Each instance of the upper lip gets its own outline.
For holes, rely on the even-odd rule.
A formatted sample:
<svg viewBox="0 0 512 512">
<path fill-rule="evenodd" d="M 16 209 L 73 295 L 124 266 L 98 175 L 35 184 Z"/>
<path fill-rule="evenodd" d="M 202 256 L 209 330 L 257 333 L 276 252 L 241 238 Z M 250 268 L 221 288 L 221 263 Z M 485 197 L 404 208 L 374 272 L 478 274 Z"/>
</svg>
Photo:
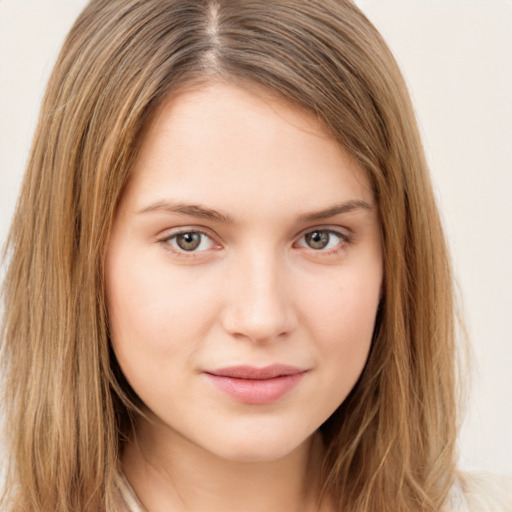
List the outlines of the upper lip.
<svg viewBox="0 0 512 512">
<path fill-rule="evenodd" d="M 234 366 L 205 371 L 205 373 L 216 376 L 244 379 L 261 380 L 270 379 L 282 376 L 292 375 L 305 372 L 306 370 L 294 366 L 279 364 L 274 364 L 265 367 L 241 366 Z"/>
</svg>

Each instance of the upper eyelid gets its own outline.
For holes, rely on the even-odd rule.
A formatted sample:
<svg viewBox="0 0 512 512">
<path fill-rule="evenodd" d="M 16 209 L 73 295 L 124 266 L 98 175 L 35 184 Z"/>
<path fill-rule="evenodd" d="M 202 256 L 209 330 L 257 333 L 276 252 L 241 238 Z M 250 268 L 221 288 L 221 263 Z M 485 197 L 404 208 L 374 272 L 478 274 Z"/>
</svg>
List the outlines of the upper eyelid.
<svg viewBox="0 0 512 512">
<path fill-rule="evenodd" d="M 339 231 L 334 230 L 330 229 L 316 229 L 307 231 L 296 239 L 296 242 L 294 242 L 294 245 L 299 244 L 300 241 L 304 239 L 307 234 L 316 231 L 326 231 L 330 234 L 334 235 L 340 239 L 339 243 L 336 245 L 342 245 L 347 244 L 352 242 L 351 237 Z M 322 252 L 318 249 L 314 249 L 315 251 Z M 302 245 L 299 247 L 303 247 Z"/>
<path fill-rule="evenodd" d="M 184 227 L 171 228 L 164 230 L 154 238 L 160 240 L 165 240 L 170 239 L 181 234 L 190 233 L 199 233 L 206 236 L 216 242 L 220 237 L 212 232 L 208 229 L 203 227 L 187 226 L 182 226 Z"/>
<path fill-rule="evenodd" d="M 353 234 L 351 230 L 347 228 L 343 228 L 339 226 L 321 225 L 309 227 L 301 231 L 296 235 L 296 239 L 300 239 L 307 234 L 316 231 L 327 231 L 334 234 L 338 235 L 345 239 L 351 239 Z"/>
</svg>

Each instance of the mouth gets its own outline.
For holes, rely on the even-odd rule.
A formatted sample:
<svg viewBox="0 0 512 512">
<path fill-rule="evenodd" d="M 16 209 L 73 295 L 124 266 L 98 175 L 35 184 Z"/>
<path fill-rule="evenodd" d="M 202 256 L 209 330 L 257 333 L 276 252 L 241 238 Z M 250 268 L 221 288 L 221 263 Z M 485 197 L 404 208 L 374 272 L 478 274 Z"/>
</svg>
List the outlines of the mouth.
<svg viewBox="0 0 512 512">
<path fill-rule="evenodd" d="M 306 370 L 296 367 L 288 365 L 276 364 L 260 368 L 249 366 L 236 366 L 207 371 L 205 373 L 216 376 L 223 377 L 227 377 L 239 379 L 258 380 L 264 380 L 293 375 L 300 373 L 304 373 Z"/>
<path fill-rule="evenodd" d="M 254 405 L 270 404 L 280 399 L 293 390 L 308 371 L 294 366 L 276 364 L 261 368 L 249 366 L 236 366 L 204 371 L 204 373 L 211 383 L 219 390 L 239 402 Z"/>
</svg>

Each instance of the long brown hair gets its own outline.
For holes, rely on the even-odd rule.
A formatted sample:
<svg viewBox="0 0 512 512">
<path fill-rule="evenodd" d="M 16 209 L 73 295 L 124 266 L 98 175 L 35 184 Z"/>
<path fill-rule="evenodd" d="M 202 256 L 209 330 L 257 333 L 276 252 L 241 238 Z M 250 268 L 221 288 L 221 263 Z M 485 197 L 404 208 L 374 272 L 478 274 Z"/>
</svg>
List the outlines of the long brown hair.
<svg viewBox="0 0 512 512">
<path fill-rule="evenodd" d="M 453 478 L 457 427 L 454 368 L 454 317 L 452 281 L 444 238 L 411 103 L 396 62 L 376 29 L 349 0 L 93 0 L 79 17 L 67 38 L 48 85 L 28 166 L 7 245 L 9 264 L 4 286 L 4 313 L 2 346 L 3 400 L 10 451 L 5 500 L 9 509 L 26 512 L 123 511 L 116 484 L 122 443 L 138 410 L 136 398 L 124 380 L 111 351 L 103 285 L 103 260 L 116 205 L 129 177 L 142 131 L 161 102 L 180 87 L 214 78 L 249 87 L 263 87 L 313 112 L 369 174 L 381 215 L 385 281 L 371 352 L 365 370 L 350 395 L 321 429 L 326 444 L 325 490 L 344 511 L 434 511 L 440 508 Z"/>
</svg>

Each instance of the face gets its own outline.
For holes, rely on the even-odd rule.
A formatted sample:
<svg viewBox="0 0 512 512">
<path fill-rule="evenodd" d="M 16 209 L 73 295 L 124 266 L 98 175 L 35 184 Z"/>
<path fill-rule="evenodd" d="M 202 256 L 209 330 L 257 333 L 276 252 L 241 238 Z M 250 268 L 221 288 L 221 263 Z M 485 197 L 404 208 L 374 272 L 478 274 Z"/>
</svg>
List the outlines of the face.
<svg viewBox="0 0 512 512">
<path fill-rule="evenodd" d="M 308 113 L 272 96 L 218 83 L 177 93 L 161 107 L 146 133 L 129 183 L 120 203 L 109 243 L 106 262 L 107 301 L 114 350 L 123 373 L 148 410 L 150 416 L 169 439 L 180 437 L 217 456 L 243 461 L 279 459 L 306 442 L 344 400 L 363 370 L 370 347 L 382 282 L 382 259 L 378 213 L 366 174 Z"/>
</svg>

